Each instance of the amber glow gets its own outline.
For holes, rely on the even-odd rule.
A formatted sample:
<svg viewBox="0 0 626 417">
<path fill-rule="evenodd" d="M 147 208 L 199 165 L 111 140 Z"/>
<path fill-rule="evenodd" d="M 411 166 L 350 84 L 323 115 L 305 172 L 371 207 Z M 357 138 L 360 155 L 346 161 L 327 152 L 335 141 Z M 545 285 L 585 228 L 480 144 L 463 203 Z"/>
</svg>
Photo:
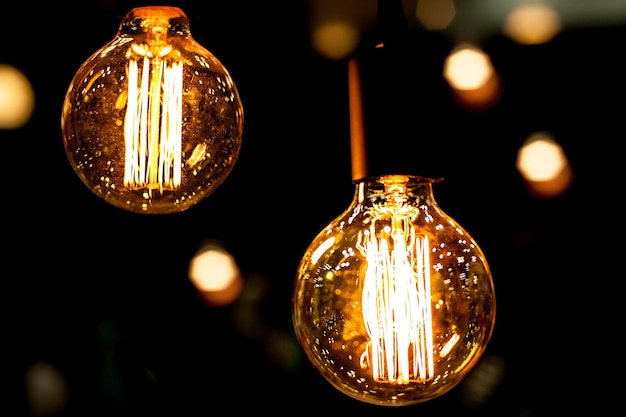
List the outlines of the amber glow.
<svg viewBox="0 0 626 417">
<path fill-rule="evenodd" d="M 375 207 L 371 209 L 372 223 L 370 229 L 361 234 L 362 242 L 359 248 L 365 255 L 368 267 L 365 273 L 363 288 L 363 314 L 366 328 L 371 340 L 371 348 L 362 354 L 367 358 L 361 361 L 371 365 L 374 379 L 384 381 L 405 384 L 412 380 L 423 381 L 433 377 L 432 325 L 429 252 L 428 238 L 417 235 L 409 220 L 416 215 L 417 208 L 401 204 L 397 207 L 391 206 L 389 211 Z M 384 219 L 391 215 L 391 227 L 384 227 L 380 236 L 376 234 L 377 219 Z"/>
<path fill-rule="evenodd" d="M 175 61 L 169 64 L 165 57 L 171 53 L 171 49 L 158 44 L 152 48 L 134 45 L 132 53 L 137 54 L 142 66 L 138 63 L 138 59 L 130 59 L 128 67 L 128 99 L 124 131 L 126 147 L 124 184 L 134 189 L 145 188 L 152 190 L 174 189 L 181 185 L 182 100 L 183 82 L 182 63 Z"/>
</svg>

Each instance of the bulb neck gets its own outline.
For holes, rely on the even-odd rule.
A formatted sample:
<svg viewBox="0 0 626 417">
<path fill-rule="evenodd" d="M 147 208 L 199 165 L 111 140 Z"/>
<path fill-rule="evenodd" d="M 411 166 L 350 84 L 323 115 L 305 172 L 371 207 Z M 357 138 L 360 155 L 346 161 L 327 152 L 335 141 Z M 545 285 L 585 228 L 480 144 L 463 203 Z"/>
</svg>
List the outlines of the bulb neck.
<svg viewBox="0 0 626 417">
<path fill-rule="evenodd" d="M 356 198 L 359 204 L 371 205 L 382 205 L 389 206 L 394 205 L 401 206 L 405 204 L 435 204 L 435 201 L 432 188 L 432 184 L 441 181 L 443 178 L 435 179 L 416 175 L 398 174 L 391 174 L 387 175 L 372 176 L 354 181 L 356 188 Z"/>
<path fill-rule="evenodd" d="M 132 9 L 121 22 L 119 30 L 120 35 L 130 35 L 144 34 L 155 37 L 178 36 L 190 35 L 190 25 L 189 20 L 183 10 L 177 7 L 169 6 L 147 6 Z"/>
</svg>

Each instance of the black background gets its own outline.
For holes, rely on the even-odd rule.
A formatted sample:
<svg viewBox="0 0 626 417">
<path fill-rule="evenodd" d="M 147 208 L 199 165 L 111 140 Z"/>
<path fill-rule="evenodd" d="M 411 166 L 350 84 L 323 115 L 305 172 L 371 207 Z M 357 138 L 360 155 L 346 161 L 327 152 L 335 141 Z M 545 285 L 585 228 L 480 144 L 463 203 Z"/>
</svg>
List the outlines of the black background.
<svg viewBox="0 0 626 417">
<path fill-rule="evenodd" d="M 156 3 L 91 1 L 75 4 L 15 2 L 2 7 L 0 60 L 18 67 L 32 80 L 37 104 L 31 121 L 21 129 L 0 132 L 3 222 L 2 367 L 3 389 L 0 416 L 30 416 L 23 382 L 29 365 L 42 361 L 53 364 L 66 377 L 70 399 L 61 416 L 197 416 L 264 411 L 366 415 L 544 416 L 589 407 L 599 413 L 614 399 L 612 387 L 620 352 L 614 345 L 621 331 L 611 325 L 623 275 L 620 207 L 616 204 L 621 193 L 620 147 L 625 135 L 624 24 L 568 27 L 548 45 L 522 46 L 496 33 L 482 44 L 502 77 L 504 90 L 497 107 L 478 113 L 458 108 L 440 72 L 452 42 L 445 34 L 414 30 L 410 34 L 420 78 L 411 81 L 406 100 L 415 111 L 414 119 L 400 121 L 405 128 L 401 137 L 386 137 L 382 132 L 367 138 L 373 164 L 386 163 L 420 175 L 445 178 L 433 188 L 439 205 L 470 232 L 486 254 L 492 268 L 498 299 L 497 325 L 485 355 L 506 361 L 506 372 L 485 404 L 475 409 L 463 401 L 463 386 L 432 402 L 392 409 L 358 403 L 331 388 L 293 347 L 290 307 L 291 290 L 299 260 L 316 233 L 347 207 L 352 196 L 346 61 L 327 60 L 312 51 L 308 35 L 307 10 L 303 1 L 177 2 L 190 18 L 193 37 L 221 60 L 235 80 L 245 107 L 244 143 L 234 171 L 211 197 L 184 213 L 155 217 L 122 212 L 97 199 L 76 177 L 65 156 L 60 129 L 61 104 L 73 74 L 89 55 L 114 37 L 120 21 L 132 7 Z M 186 274 L 189 259 L 206 239 L 219 239 L 237 258 L 253 297 L 222 308 L 208 308 L 197 296 Z M 527 194 L 515 166 L 516 151 L 530 132 L 549 130 L 563 146 L 576 175 L 569 191 L 555 199 L 537 199 Z M 397 146 L 396 161 L 376 161 L 377 154 Z"/>
</svg>

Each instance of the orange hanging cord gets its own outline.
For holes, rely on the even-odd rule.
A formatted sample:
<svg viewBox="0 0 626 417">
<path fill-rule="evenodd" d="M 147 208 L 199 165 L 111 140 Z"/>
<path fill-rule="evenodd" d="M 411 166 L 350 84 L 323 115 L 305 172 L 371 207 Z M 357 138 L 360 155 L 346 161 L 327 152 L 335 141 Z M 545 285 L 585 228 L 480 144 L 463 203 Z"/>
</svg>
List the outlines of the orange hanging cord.
<svg viewBox="0 0 626 417">
<path fill-rule="evenodd" d="M 351 153 L 352 175 L 352 180 L 355 181 L 362 179 L 367 176 L 367 154 L 365 140 L 362 94 L 361 88 L 360 71 L 357 58 L 351 58 L 348 63 L 348 75 L 349 97 Z"/>
</svg>

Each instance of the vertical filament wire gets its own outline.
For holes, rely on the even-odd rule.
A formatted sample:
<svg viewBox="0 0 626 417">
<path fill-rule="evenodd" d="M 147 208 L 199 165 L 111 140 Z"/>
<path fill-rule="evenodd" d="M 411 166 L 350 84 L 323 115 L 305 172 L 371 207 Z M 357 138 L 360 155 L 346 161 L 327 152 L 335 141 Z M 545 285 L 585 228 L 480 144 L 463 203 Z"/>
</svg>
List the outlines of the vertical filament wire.
<svg viewBox="0 0 626 417">
<path fill-rule="evenodd" d="M 425 381 L 433 377 L 434 371 L 429 249 L 428 237 L 417 235 L 411 221 L 411 211 L 406 205 L 398 209 L 391 208 L 377 213 L 377 209 L 372 210 L 373 220 L 368 232 L 362 235 L 362 250 L 365 254 L 368 267 L 365 275 L 362 301 L 364 322 L 371 341 L 370 349 L 363 354 L 369 354 L 368 362 L 372 365 L 373 378 L 378 381 L 405 384 L 411 381 Z M 375 231 L 384 215 L 391 216 L 390 225 L 385 225 L 382 231 Z"/>
<path fill-rule="evenodd" d="M 125 119 L 124 133 L 125 137 L 125 160 L 124 185 L 133 189 L 147 188 L 150 192 L 156 188 L 160 191 L 176 189 L 181 184 L 182 150 L 182 112 L 183 68 L 181 62 L 168 62 L 158 57 L 144 56 L 141 74 L 137 60 L 130 59 L 128 66 L 128 102 Z"/>
</svg>

